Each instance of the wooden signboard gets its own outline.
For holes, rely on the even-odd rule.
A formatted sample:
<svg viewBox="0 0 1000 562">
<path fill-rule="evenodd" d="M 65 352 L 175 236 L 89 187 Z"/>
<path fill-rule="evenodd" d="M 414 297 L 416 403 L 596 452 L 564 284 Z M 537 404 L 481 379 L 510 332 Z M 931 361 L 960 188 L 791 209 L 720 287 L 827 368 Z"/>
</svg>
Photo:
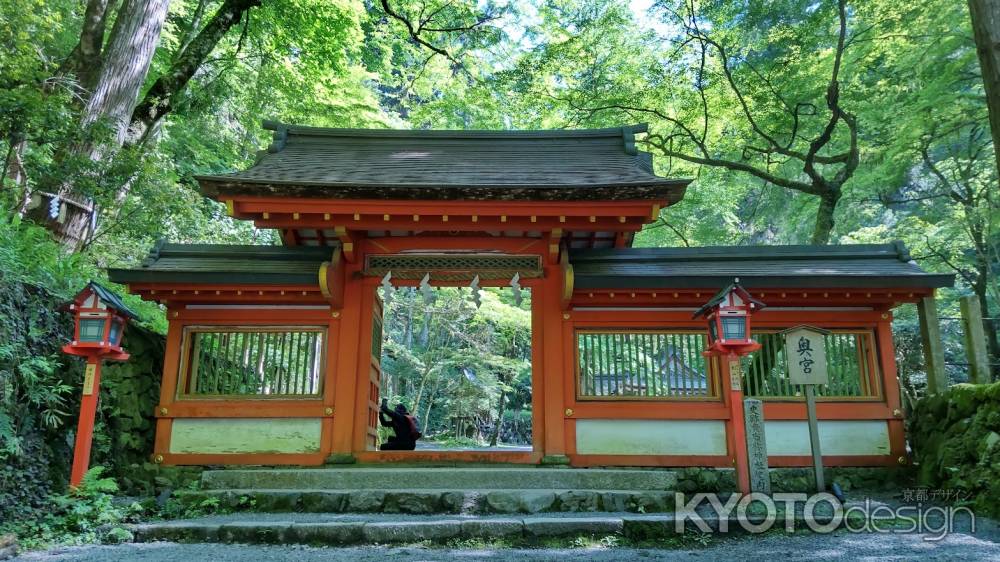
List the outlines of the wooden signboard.
<svg viewBox="0 0 1000 562">
<path fill-rule="evenodd" d="M 824 337 L 830 332 L 810 326 L 798 326 L 782 332 L 785 338 L 787 362 L 790 382 L 802 386 L 804 391 L 811 450 L 813 460 L 815 484 L 818 492 L 826 492 L 815 400 L 815 385 L 823 385 L 828 383 L 828 375 Z"/>
<path fill-rule="evenodd" d="M 789 379 L 792 384 L 805 385 L 828 384 L 828 379 L 827 365 L 825 351 L 824 336 L 829 332 L 806 326 L 800 326 L 784 332 L 788 363 Z"/>
<path fill-rule="evenodd" d="M 85 369 L 85 373 L 83 389 L 83 395 L 92 395 L 94 392 L 96 369 L 96 365 L 92 363 L 88 363 Z"/>
</svg>

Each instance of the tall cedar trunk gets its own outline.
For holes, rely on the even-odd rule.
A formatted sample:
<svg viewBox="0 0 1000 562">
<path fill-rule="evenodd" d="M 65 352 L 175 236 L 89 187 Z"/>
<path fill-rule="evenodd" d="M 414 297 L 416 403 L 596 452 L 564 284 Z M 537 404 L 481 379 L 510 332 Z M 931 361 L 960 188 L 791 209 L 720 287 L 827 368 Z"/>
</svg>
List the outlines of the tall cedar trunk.
<svg viewBox="0 0 1000 562">
<path fill-rule="evenodd" d="M 412 351 L 413 347 L 413 311 L 415 304 L 415 288 L 411 287 L 404 288 L 407 296 L 406 317 L 406 321 L 404 329 L 404 344 L 407 350 Z"/>
<path fill-rule="evenodd" d="M 977 203 L 983 200 L 974 195 L 974 189 L 966 183 L 966 189 L 967 197 L 958 199 L 964 206 L 964 214 L 968 223 L 967 228 L 972 239 L 975 251 L 975 257 L 974 268 L 976 276 L 974 281 L 970 283 L 974 293 L 979 301 L 982 315 L 985 319 L 984 326 L 991 373 L 994 380 L 1000 377 L 1000 341 L 998 341 L 997 326 L 990 311 L 989 301 L 988 297 L 992 270 L 990 258 L 992 253 L 988 243 L 988 236 L 985 231 L 986 225 L 981 220 L 977 220 Z"/>
<path fill-rule="evenodd" d="M 112 142 L 100 144 L 88 143 L 72 148 L 74 152 L 96 161 L 111 157 L 126 141 L 133 108 L 152 61 L 167 12 L 169 0 L 124 0 L 116 18 L 110 38 L 101 57 L 102 63 L 93 91 L 84 108 L 80 126 L 86 127 L 100 121 L 107 122 L 114 134 Z M 58 195 L 84 204 L 80 206 L 67 205 L 66 219 L 54 233 L 60 240 L 74 251 L 83 246 L 93 233 L 94 217 L 98 211 L 86 195 L 76 192 L 72 183 L 65 183 L 59 189 Z"/>
<path fill-rule="evenodd" d="M 424 312 L 424 319 L 420 336 L 420 343 L 423 348 L 427 350 L 430 334 L 430 325 L 433 319 L 433 313 L 429 304 Z"/>
<path fill-rule="evenodd" d="M 132 113 L 141 88 L 146 78 L 160 35 L 170 0 L 124 0 L 114 25 L 108 45 L 103 54 L 103 63 L 93 92 L 84 110 L 82 125 L 86 126 L 100 120 L 106 120 L 113 128 L 117 147 L 123 145 L 127 137 Z"/>
<path fill-rule="evenodd" d="M 998 173 L 1000 179 L 1000 0 L 968 0 L 972 26 L 979 59 L 986 96 Z"/>
</svg>

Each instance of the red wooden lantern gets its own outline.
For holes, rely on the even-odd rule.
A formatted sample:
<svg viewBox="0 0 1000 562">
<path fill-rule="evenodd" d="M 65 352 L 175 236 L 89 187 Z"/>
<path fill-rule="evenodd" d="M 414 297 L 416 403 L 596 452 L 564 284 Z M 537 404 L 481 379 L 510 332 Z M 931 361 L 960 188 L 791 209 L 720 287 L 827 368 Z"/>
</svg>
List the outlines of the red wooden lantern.
<svg viewBox="0 0 1000 562">
<path fill-rule="evenodd" d="M 723 289 L 695 313 L 694 318 L 704 317 L 708 320 L 709 345 L 704 354 L 708 356 L 742 356 L 759 349 L 760 345 L 751 338 L 751 315 L 767 306 L 752 297 L 750 293 L 739 284 L 737 279 L 734 283 Z"/>
<path fill-rule="evenodd" d="M 121 339 L 128 319 L 136 316 L 121 301 L 115 294 L 96 283 L 91 282 L 77 295 L 67 308 L 74 313 L 75 326 L 73 340 L 62 348 L 66 354 L 88 357 L 98 357 L 114 360 L 126 360 L 130 357 L 121 347 Z"/>
<path fill-rule="evenodd" d="M 73 488 L 79 486 L 88 468 L 99 387 L 101 362 L 105 359 L 120 361 L 128 360 L 129 356 L 121 347 L 121 341 L 128 319 L 135 318 L 135 314 L 127 308 L 115 294 L 96 283 L 90 282 L 66 308 L 73 312 L 75 324 L 73 340 L 61 348 L 65 353 L 87 358 L 80 415 L 76 438 L 70 484 Z"/>
</svg>

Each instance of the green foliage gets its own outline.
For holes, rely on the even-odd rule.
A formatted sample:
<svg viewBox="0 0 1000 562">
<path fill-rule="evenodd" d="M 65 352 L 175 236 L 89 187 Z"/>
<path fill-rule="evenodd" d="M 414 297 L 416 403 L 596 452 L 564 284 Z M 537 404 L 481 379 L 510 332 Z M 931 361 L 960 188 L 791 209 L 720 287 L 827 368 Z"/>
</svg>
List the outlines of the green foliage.
<svg viewBox="0 0 1000 562">
<path fill-rule="evenodd" d="M 136 503 L 124 505 L 115 502 L 115 494 L 119 491 L 114 479 L 103 477 L 104 468 L 96 465 L 86 473 L 80 486 L 69 493 L 54 495 L 47 499 L 44 511 L 36 517 L 9 519 L 0 524 L 0 533 L 14 533 L 22 547 L 30 549 L 42 547 L 51 544 L 81 544 L 99 542 L 117 543 L 131 540 L 131 533 L 120 526 L 126 523 L 135 522 L 144 514 L 144 508 Z"/>
<path fill-rule="evenodd" d="M 47 505 L 47 494 L 64 489 L 68 476 L 82 377 L 82 361 L 62 354 L 60 347 L 72 338 L 73 318 L 60 308 L 90 279 L 103 277 L 88 254 L 65 255 L 44 229 L 14 220 L 0 220 L 0 341 L 0 520 L 32 518 Z M 95 463 L 104 463 L 114 475 L 121 477 L 130 491 L 150 484 L 126 477 L 148 456 L 154 433 L 152 414 L 157 401 L 163 356 L 163 337 L 135 323 L 126 330 L 124 344 L 133 353 L 130 362 L 104 366 L 92 457 Z M 158 326 L 164 322 L 157 306 L 128 297 L 129 304 Z"/>
<path fill-rule="evenodd" d="M 382 394 L 393 403 L 401 401 L 421 419 L 425 436 L 448 446 L 483 446 L 490 442 L 499 425 L 498 441 L 530 443 L 531 377 L 531 341 L 530 298 L 526 298 L 519 307 L 512 305 L 509 289 L 486 289 L 481 292 L 482 306 L 476 309 L 465 289 L 441 288 L 435 291 L 436 300 L 429 306 L 416 288 L 397 289 L 384 313 L 384 343 L 382 358 L 383 383 Z"/>
</svg>

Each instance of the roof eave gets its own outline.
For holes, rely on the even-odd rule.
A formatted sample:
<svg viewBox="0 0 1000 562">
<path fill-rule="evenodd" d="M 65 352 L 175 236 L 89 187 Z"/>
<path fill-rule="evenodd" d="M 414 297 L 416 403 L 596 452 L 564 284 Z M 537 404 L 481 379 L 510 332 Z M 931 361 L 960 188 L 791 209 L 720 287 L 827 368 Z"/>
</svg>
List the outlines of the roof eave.
<svg viewBox="0 0 1000 562">
<path fill-rule="evenodd" d="M 634 200 L 639 199 L 666 200 L 670 205 L 682 200 L 691 179 L 665 179 L 646 182 L 590 185 L 452 185 L 422 184 L 343 184 L 273 181 L 251 181 L 223 176 L 197 176 L 203 195 L 217 199 L 238 196 L 404 200 L 530 200 L 537 201 L 588 200 Z"/>
<path fill-rule="evenodd" d="M 313 286 L 319 285 L 317 273 L 271 273 L 261 272 L 255 273 L 227 271 L 200 271 L 196 272 L 179 270 L 172 271 L 152 269 L 108 269 L 108 276 L 113 282 L 123 284 L 133 284 L 144 283 L 162 285 L 167 285 L 180 283 L 206 285 L 290 285 Z"/>
<path fill-rule="evenodd" d="M 955 275 L 945 274 L 921 274 L 919 275 L 888 275 L 868 276 L 846 275 L 784 276 L 755 276 L 740 275 L 740 284 L 749 289 L 813 289 L 832 288 L 855 289 L 936 289 L 954 286 Z M 717 276 L 639 276 L 617 275 L 588 275 L 584 272 L 577 271 L 575 275 L 575 286 L 579 289 L 675 289 L 696 288 L 717 289 L 732 282 L 733 275 Z"/>
</svg>

